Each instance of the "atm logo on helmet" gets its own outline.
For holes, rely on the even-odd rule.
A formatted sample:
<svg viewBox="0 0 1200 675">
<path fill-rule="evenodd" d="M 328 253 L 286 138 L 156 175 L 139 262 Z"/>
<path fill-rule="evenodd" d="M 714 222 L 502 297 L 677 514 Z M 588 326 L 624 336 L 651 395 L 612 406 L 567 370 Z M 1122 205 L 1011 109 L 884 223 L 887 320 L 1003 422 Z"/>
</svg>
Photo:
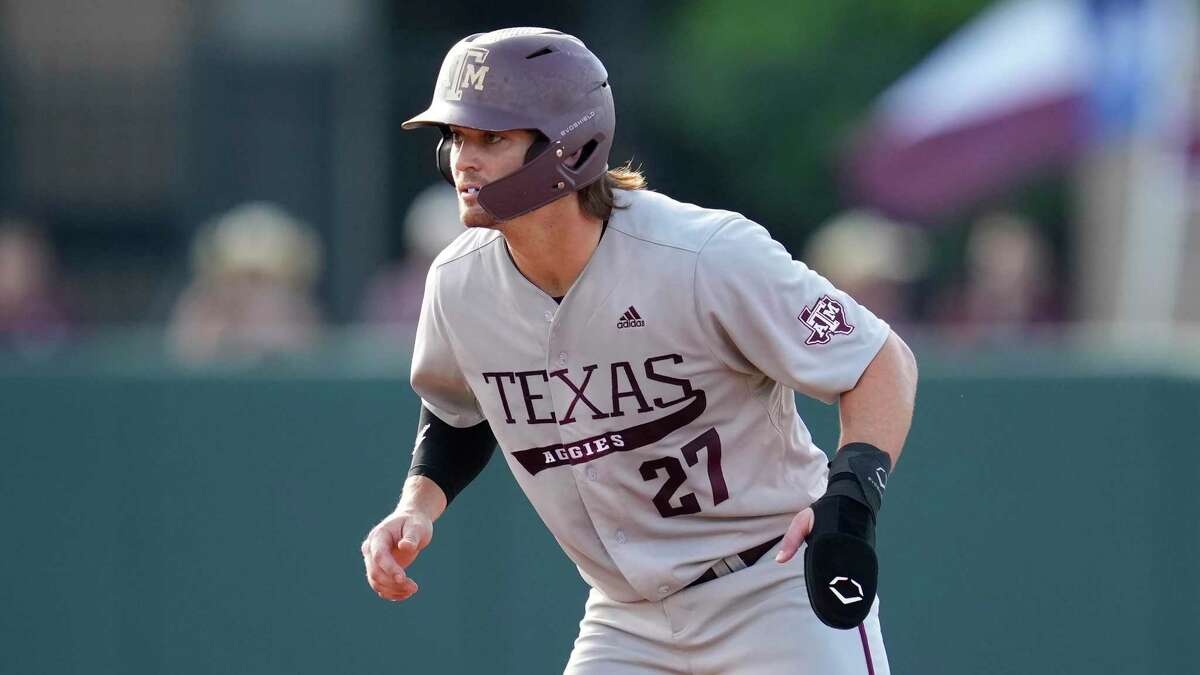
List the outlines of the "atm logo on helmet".
<svg viewBox="0 0 1200 675">
<path fill-rule="evenodd" d="M 483 65 L 489 53 L 487 49 L 480 47 L 468 47 L 454 69 L 454 73 L 450 83 L 450 90 L 446 95 L 446 100 L 457 101 L 461 100 L 465 89 L 472 88 L 481 92 L 484 88 L 484 82 L 490 66 Z"/>
</svg>

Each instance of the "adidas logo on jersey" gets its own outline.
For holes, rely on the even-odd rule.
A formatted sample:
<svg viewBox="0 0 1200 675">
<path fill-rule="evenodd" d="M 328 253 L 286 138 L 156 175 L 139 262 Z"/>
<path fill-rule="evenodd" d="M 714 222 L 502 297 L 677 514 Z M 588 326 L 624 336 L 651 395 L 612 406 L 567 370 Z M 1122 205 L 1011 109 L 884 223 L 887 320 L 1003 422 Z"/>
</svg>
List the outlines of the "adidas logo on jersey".
<svg viewBox="0 0 1200 675">
<path fill-rule="evenodd" d="M 641 327 L 645 326 L 645 322 L 634 307 L 630 306 L 626 312 L 619 318 L 617 325 L 618 329 Z"/>
</svg>

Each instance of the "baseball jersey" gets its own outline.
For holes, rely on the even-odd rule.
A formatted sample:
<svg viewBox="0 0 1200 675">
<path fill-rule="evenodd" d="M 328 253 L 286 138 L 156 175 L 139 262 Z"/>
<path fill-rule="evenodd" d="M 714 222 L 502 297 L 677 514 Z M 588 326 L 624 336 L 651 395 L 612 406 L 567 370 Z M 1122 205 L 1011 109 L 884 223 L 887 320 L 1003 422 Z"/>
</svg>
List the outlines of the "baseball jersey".
<svg viewBox="0 0 1200 675">
<path fill-rule="evenodd" d="M 736 213 L 701 208 L 649 191 L 617 191 L 619 202 L 592 257 L 560 304 L 525 278 L 514 265 L 500 231 L 470 228 L 440 254 L 429 272 L 414 348 L 411 383 L 429 410 L 456 428 L 488 421 L 513 475 L 543 521 L 586 582 L 616 601 L 660 600 L 687 585 L 718 560 L 783 534 L 794 516 L 825 492 L 827 460 L 796 411 L 794 390 L 829 403 L 854 386 L 890 333 L 888 325 L 790 255 L 765 229 Z"/>
</svg>

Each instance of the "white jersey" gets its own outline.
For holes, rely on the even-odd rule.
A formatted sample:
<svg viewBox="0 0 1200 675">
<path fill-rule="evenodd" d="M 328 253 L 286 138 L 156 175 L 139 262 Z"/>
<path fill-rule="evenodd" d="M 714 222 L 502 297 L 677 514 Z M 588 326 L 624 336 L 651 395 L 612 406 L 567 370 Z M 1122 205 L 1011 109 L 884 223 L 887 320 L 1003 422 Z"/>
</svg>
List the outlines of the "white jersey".
<svg viewBox="0 0 1200 675">
<path fill-rule="evenodd" d="M 488 420 L 510 469 L 541 518 L 588 583 L 616 601 L 661 600 L 687 585 L 720 559 L 784 534 L 793 516 L 825 492 L 827 461 L 795 409 L 794 390 L 829 403 L 854 386 L 890 333 L 888 325 L 790 255 L 762 227 L 735 213 L 699 208 L 650 191 L 617 192 L 619 203 L 595 252 L 561 304 L 529 282 L 514 265 L 499 231 L 467 230 L 435 260 L 428 278 L 412 363 L 412 386 L 432 413 L 457 428 Z"/>
</svg>

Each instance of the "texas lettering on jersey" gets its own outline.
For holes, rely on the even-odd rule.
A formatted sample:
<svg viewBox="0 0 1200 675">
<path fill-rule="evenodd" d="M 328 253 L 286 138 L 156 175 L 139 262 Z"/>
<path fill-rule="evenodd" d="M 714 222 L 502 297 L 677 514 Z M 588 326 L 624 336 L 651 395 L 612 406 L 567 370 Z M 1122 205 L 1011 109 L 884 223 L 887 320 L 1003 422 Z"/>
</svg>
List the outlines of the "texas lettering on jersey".
<svg viewBox="0 0 1200 675">
<path fill-rule="evenodd" d="M 706 409 L 706 395 L 686 379 L 668 376 L 658 371 L 664 362 L 682 363 L 682 356 L 674 353 L 647 358 L 641 366 L 647 380 L 679 387 L 680 396 L 672 400 L 656 397 L 648 401 L 631 363 L 622 361 L 609 364 L 610 386 L 608 391 L 589 395 L 588 386 L 600 364 L 590 364 L 582 368 L 582 375 L 572 374 L 569 370 L 508 372 L 498 371 L 481 373 L 484 381 L 495 384 L 508 424 L 518 424 L 510 405 L 510 393 L 521 396 L 526 414 L 524 424 L 556 423 L 564 426 L 576 423 L 575 408 L 581 403 L 589 409 L 593 420 L 623 417 L 626 413 L 622 408 L 623 399 L 634 399 L 637 413 L 646 413 L 658 409 L 677 408 L 663 416 L 646 422 L 576 440 L 515 451 L 513 455 L 532 476 L 552 467 L 586 463 L 616 452 L 624 452 L 653 444 L 697 419 Z M 555 410 L 543 416 L 534 408 L 545 395 L 533 393 L 530 388 L 531 378 L 549 382 L 551 378 L 560 379 L 574 394 L 560 418 Z"/>
</svg>

